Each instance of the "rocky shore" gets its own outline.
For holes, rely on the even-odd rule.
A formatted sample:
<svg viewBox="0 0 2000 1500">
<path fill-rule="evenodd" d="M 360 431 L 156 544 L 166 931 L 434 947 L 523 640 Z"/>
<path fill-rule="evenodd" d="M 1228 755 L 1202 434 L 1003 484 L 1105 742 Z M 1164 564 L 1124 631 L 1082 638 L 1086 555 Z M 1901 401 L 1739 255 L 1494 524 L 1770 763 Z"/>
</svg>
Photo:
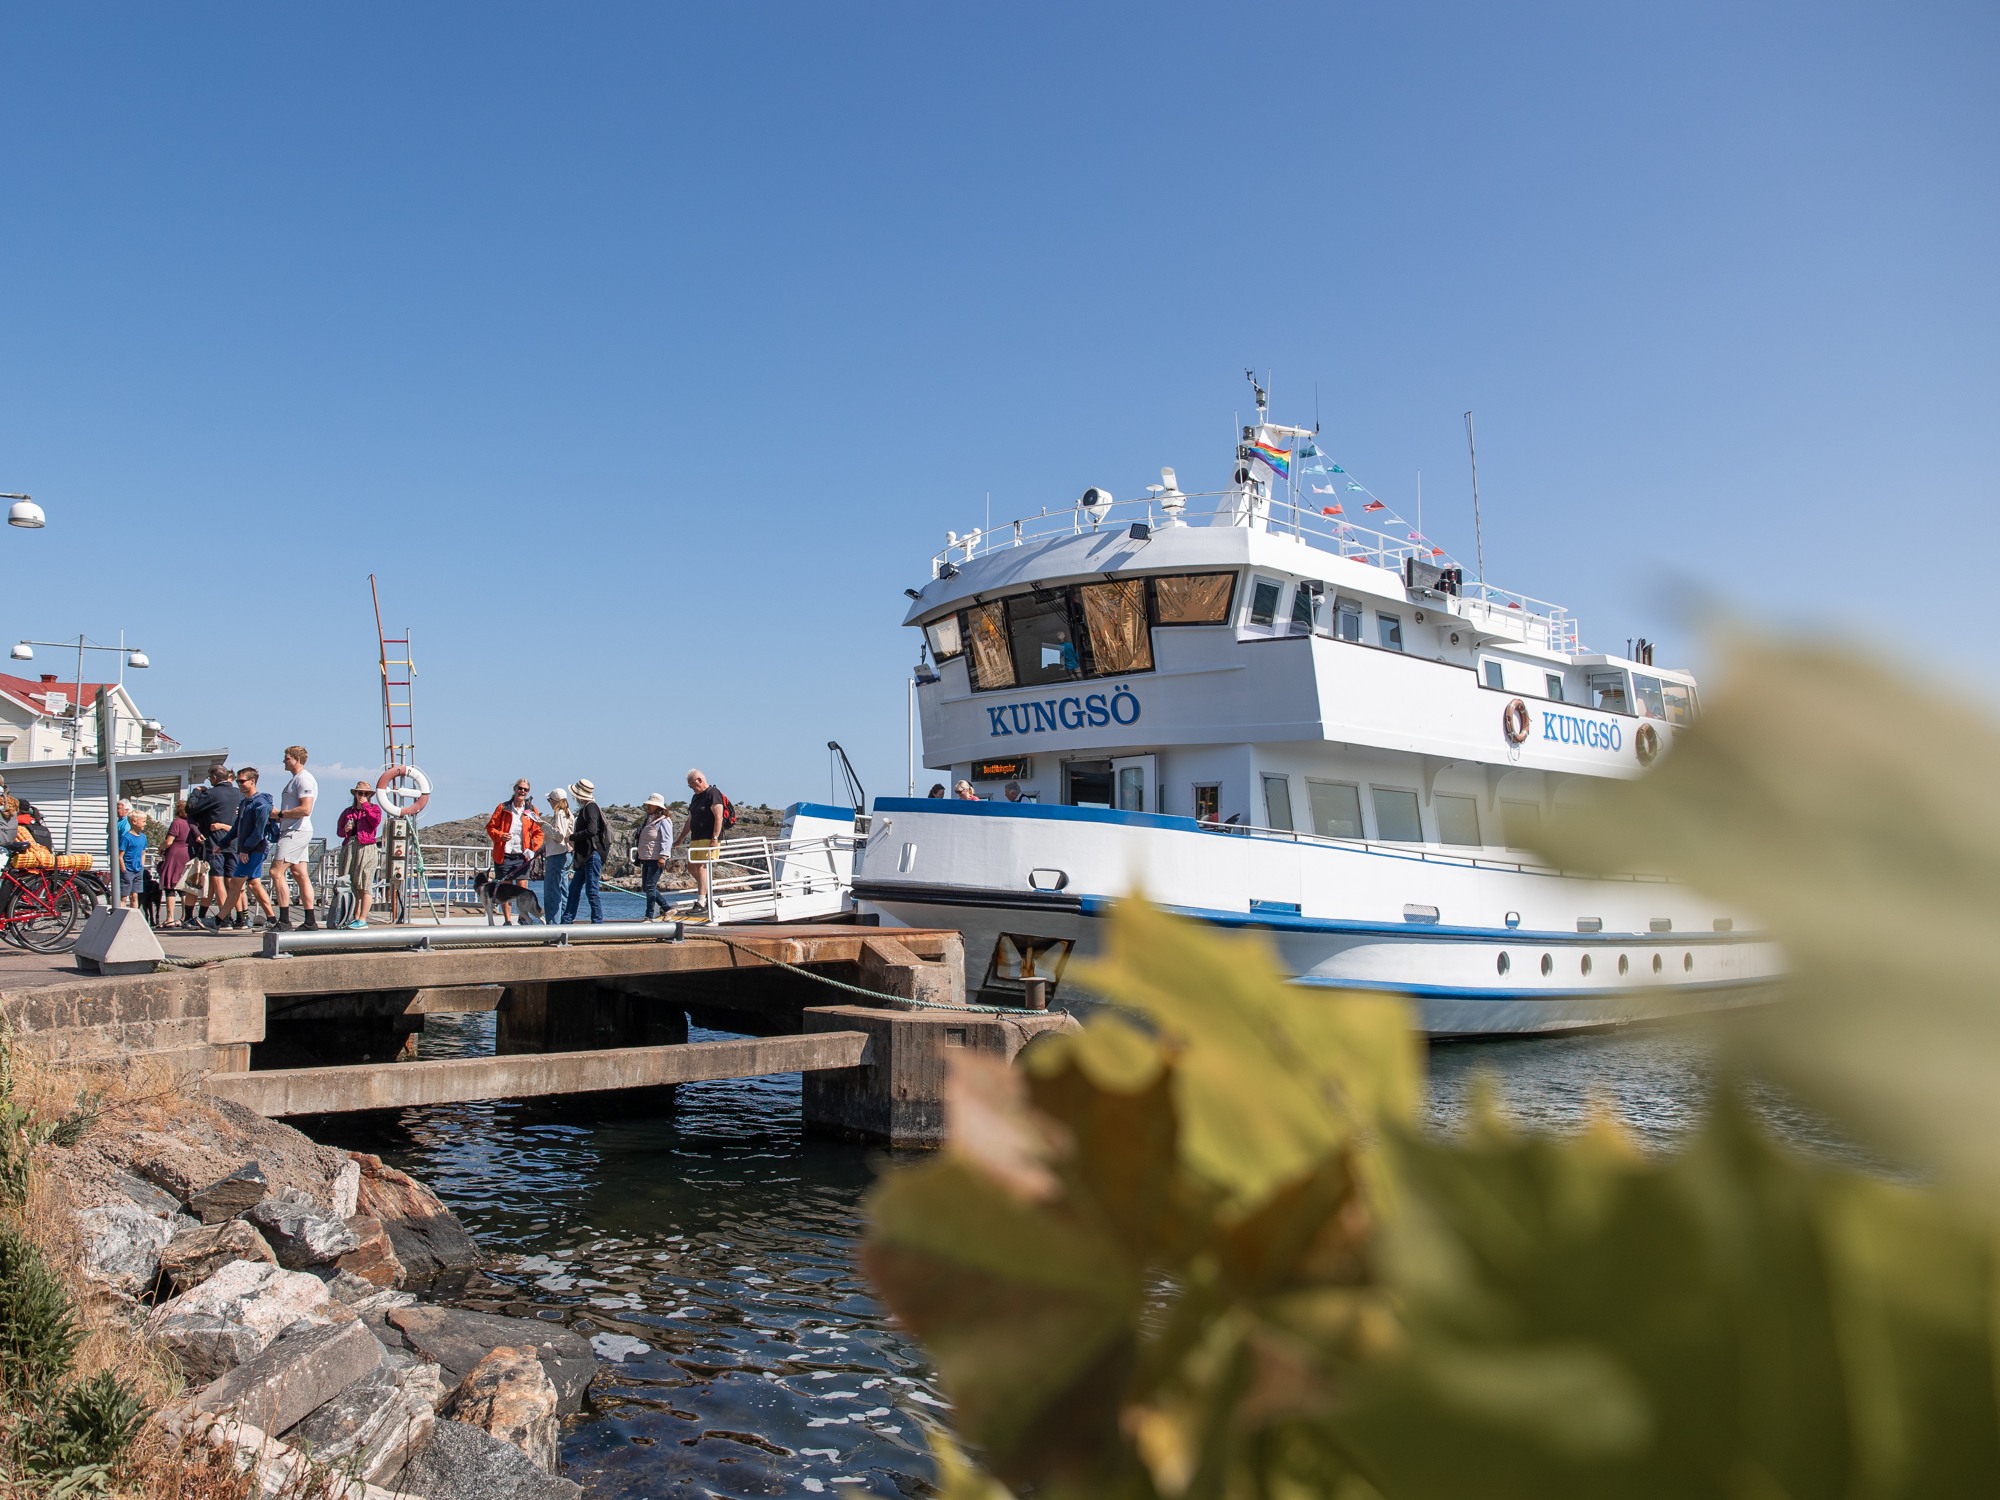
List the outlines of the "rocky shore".
<svg viewBox="0 0 2000 1500">
<path fill-rule="evenodd" d="M 582 1490 L 557 1472 L 560 1421 L 580 1408 L 598 1365 L 589 1342 L 558 1325 L 446 1306 L 482 1263 L 478 1245 L 431 1191 L 375 1156 L 322 1147 L 289 1126 L 198 1094 L 105 1112 L 73 1144 L 37 1146 L 38 1201 L 73 1227 L 75 1259 L 92 1294 L 183 1375 L 186 1389 L 150 1419 L 178 1439 L 230 1450 L 264 1496 L 340 1495 L 349 1500 L 569 1500 Z"/>
</svg>

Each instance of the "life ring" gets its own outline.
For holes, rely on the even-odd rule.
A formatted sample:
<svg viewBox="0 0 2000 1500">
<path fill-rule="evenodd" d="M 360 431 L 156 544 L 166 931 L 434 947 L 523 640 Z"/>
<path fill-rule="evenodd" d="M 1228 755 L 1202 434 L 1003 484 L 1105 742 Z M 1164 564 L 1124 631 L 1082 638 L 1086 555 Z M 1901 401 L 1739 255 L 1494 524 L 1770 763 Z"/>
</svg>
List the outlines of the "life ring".
<svg viewBox="0 0 2000 1500">
<path fill-rule="evenodd" d="M 390 818 L 415 817 L 425 809 L 431 793 L 431 787 L 425 774 L 414 765 L 391 766 L 381 774 L 376 783 L 375 799 Z M 416 795 L 405 805 L 404 799 L 409 796 L 412 786 Z M 399 784 L 409 782 L 408 787 Z"/>
<path fill-rule="evenodd" d="M 1658 756 L 1660 749 L 1660 738 L 1656 729 L 1651 723 L 1640 725 L 1635 735 L 1634 741 L 1638 759 L 1642 766 L 1649 766 Z"/>
<path fill-rule="evenodd" d="M 1522 699 L 1516 697 L 1503 709 L 1503 730 L 1509 742 L 1516 745 L 1523 743 L 1529 735 L 1531 721 L 1528 708 Z"/>
</svg>

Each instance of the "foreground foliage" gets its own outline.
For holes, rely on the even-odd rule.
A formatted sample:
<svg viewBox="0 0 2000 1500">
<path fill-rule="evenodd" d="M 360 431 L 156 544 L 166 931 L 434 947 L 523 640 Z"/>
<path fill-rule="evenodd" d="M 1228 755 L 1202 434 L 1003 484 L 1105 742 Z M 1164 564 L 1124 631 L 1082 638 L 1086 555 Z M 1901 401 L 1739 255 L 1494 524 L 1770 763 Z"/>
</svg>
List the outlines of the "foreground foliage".
<svg viewBox="0 0 2000 1500">
<path fill-rule="evenodd" d="M 1759 1500 L 2000 1492 L 2000 1277 L 1991 1194 L 2000 1172 L 2000 936 L 1991 919 L 2000 890 L 2000 737 L 1985 723 L 1876 669 L 1815 651 L 1742 647 L 1728 689 L 1653 776 L 1615 790 L 1591 816 L 1550 827 L 1551 852 L 1575 867 L 1659 866 L 1760 913 L 1786 948 L 1796 977 L 1786 1004 L 1729 1031 L 1715 1107 L 1702 1132 L 1670 1158 L 1642 1156 L 1609 1120 L 1567 1140 L 1517 1135 L 1488 1103 L 1452 1141 L 1419 1129 L 1420 1045 L 1393 999 L 1328 1000 L 1283 984 L 1260 944 L 1199 932 L 1130 903 L 1088 983 L 1132 1012 L 1035 1045 L 1016 1069 L 965 1067 L 953 1079 L 954 1145 L 935 1162 L 888 1176 L 873 1200 L 868 1266 L 892 1308 L 932 1350 L 982 1470 L 940 1438 L 942 1487 L 956 1500 L 1030 1487 L 1040 1496 L 1712 1496 Z M 1742 1069 L 1778 1079 L 1865 1145 L 1923 1169 L 1916 1187 L 1809 1160 L 1774 1140 L 1742 1099 Z"/>
</svg>

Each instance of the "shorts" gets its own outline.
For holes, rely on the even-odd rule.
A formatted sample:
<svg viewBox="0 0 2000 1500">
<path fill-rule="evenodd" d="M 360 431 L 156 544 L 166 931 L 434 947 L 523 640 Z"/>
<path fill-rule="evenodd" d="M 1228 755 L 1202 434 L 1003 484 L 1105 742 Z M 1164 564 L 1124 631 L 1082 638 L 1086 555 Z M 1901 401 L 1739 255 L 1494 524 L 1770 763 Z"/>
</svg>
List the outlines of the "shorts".
<svg viewBox="0 0 2000 1500">
<path fill-rule="evenodd" d="M 312 838 L 310 826 L 302 820 L 289 825 L 275 843 L 274 861 L 283 864 L 303 864 L 308 860 Z"/>
<path fill-rule="evenodd" d="M 266 853 L 266 849 L 260 849 L 251 855 L 237 855 L 233 858 L 229 874 L 232 878 L 245 879 L 259 879 L 263 876 Z"/>
<path fill-rule="evenodd" d="M 226 850 L 212 849 L 205 858 L 210 874 L 217 877 L 227 877 L 230 872 L 231 856 Z"/>
<path fill-rule="evenodd" d="M 719 853 L 719 839 L 697 839 L 690 842 L 688 858 L 690 863 L 707 863 L 716 861 Z"/>
<path fill-rule="evenodd" d="M 338 873 L 348 880 L 351 888 L 357 894 L 372 886 L 379 860 L 380 846 L 375 843 L 366 844 L 350 841 L 340 847 Z"/>
</svg>

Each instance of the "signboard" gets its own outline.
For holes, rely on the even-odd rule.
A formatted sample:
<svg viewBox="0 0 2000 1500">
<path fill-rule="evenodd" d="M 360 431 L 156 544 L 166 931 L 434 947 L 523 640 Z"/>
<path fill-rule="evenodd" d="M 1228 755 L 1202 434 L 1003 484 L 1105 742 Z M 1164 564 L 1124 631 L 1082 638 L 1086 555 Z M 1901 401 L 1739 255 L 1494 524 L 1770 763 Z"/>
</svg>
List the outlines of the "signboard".
<svg viewBox="0 0 2000 1500">
<path fill-rule="evenodd" d="M 974 781 L 995 781 L 1026 780 L 1032 778 L 1032 759 L 1028 757 L 979 761 L 972 763 L 970 777 Z"/>
</svg>

